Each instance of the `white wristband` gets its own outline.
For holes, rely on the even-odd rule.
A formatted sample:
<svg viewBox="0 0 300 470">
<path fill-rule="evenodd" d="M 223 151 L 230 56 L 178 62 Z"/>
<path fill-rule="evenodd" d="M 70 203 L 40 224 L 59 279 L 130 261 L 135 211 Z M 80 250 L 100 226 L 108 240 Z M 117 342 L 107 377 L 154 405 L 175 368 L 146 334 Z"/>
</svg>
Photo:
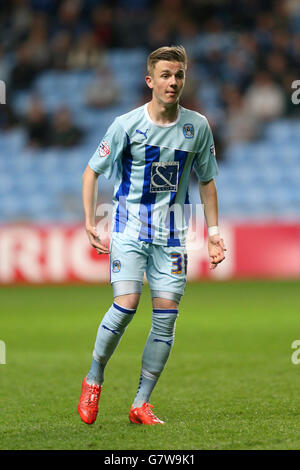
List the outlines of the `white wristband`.
<svg viewBox="0 0 300 470">
<path fill-rule="evenodd" d="M 218 235 L 220 234 L 219 229 L 219 227 L 217 226 L 211 226 L 209 227 L 208 228 L 208 234 L 209 236 Z"/>
</svg>

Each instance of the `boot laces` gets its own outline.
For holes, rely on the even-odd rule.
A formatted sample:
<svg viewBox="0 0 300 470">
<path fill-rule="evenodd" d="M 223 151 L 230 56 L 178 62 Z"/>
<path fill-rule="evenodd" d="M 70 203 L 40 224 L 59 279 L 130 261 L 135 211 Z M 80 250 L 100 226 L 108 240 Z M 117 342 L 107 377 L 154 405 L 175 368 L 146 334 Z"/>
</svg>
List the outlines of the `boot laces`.
<svg viewBox="0 0 300 470">
<path fill-rule="evenodd" d="M 148 403 L 144 404 L 144 409 L 146 414 L 154 420 L 156 421 L 160 421 L 154 414 L 152 411 L 152 409 L 154 406 Z"/>
<path fill-rule="evenodd" d="M 88 389 L 85 400 L 86 405 L 94 407 L 97 406 L 98 399 L 100 392 L 100 388 L 99 386 L 95 384 L 94 385 L 90 384 L 92 385 L 88 385 Z"/>
</svg>

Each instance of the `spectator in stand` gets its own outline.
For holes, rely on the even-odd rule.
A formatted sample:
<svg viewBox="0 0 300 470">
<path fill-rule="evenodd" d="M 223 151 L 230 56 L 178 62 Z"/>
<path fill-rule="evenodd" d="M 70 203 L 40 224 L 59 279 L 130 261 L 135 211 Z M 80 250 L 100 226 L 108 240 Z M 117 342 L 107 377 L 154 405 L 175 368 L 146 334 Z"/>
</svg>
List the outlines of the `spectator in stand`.
<svg viewBox="0 0 300 470">
<path fill-rule="evenodd" d="M 197 77 L 195 64 L 191 58 L 188 64 L 188 70 L 187 72 L 185 86 L 181 96 L 181 105 L 186 108 L 196 111 L 199 111 L 199 107 L 198 105 L 197 98 L 199 83 L 199 78 Z"/>
<path fill-rule="evenodd" d="M 253 140 L 258 136 L 259 128 L 257 121 L 252 114 L 249 113 L 246 105 L 241 94 L 236 86 L 230 85 L 225 85 L 223 88 L 222 98 L 226 109 L 226 117 L 223 121 L 222 130 L 222 139 L 225 146 L 232 143 Z"/>
<path fill-rule="evenodd" d="M 96 36 L 92 33 L 88 32 L 82 34 L 78 39 L 75 47 L 71 49 L 68 55 L 67 60 L 67 64 L 69 68 L 74 69 L 86 69 L 98 67 L 101 62 L 102 58 L 102 54 L 97 45 Z"/>
<path fill-rule="evenodd" d="M 271 52 L 266 59 L 266 66 L 268 71 L 272 78 L 278 85 L 282 86 L 284 81 L 284 77 L 286 73 L 289 69 L 287 62 L 284 56 L 280 53 L 276 52 Z"/>
<path fill-rule="evenodd" d="M 33 63 L 32 52 L 29 43 L 25 43 L 18 47 L 16 55 L 16 63 L 11 71 L 10 79 L 10 83 L 9 83 L 11 91 L 15 91 L 24 90 L 30 88 L 35 77 L 37 73 L 37 69 Z"/>
<path fill-rule="evenodd" d="M 4 105 L 0 105 L 1 106 L 0 121 L 0 129 L 6 131 L 11 129 L 17 125 L 19 124 L 19 120 L 14 110 L 8 102 Z"/>
<path fill-rule="evenodd" d="M 188 54 L 191 59 L 196 56 L 197 50 L 198 28 L 198 26 L 196 22 L 187 18 L 183 18 L 178 25 L 177 33 L 178 43 L 182 44 L 185 48 Z M 190 64 L 190 59 L 189 62 Z"/>
<path fill-rule="evenodd" d="M 177 31 L 178 26 L 182 20 L 186 17 L 187 11 L 182 1 L 180 0 L 161 0 L 157 2 L 156 11 L 156 19 L 163 19 L 166 25 L 173 31 Z"/>
<path fill-rule="evenodd" d="M 115 82 L 113 76 L 112 71 L 108 65 L 102 64 L 96 71 L 95 79 L 88 87 L 86 94 L 86 101 L 87 105 L 91 107 L 98 108 L 108 107 L 118 103 L 120 96 L 120 92 L 119 88 Z"/>
<path fill-rule="evenodd" d="M 152 21 L 153 9 L 149 9 L 145 8 L 145 0 L 139 0 L 133 1 L 131 0 L 121 0 L 121 4 L 114 7 L 113 16 L 113 20 L 112 31 L 113 29 L 112 47 L 134 48 L 145 47 L 147 43 L 146 33 L 148 28 Z"/>
<path fill-rule="evenodd" d="M 291 62 L 293 67 L 295 71 L 299 71 L 300 67 L 300 56 L 299 52 L 300 48 L 300 30 L 299 33 L 294 35 L 291 39 L 290 46 Z M 299 21 L 300 23 L 300 18 Z M 298 76 L 299 78 L 299 73 Z"/>
<path fill-rule="evenodd" d="M 1 43 L 8 50 L 15 52 L 19 45 L 21 45 L 26 39 L 31 26 L 33 13 L 29 5 L 29 0 L 24 0 L 22 1 L 0 2 L 0 19 Z"/>
<path fill-rule="evenodd" d="M 91 12 L 91 20 L 93 31 L 95 35 L 98 46 L 103 47 L 109 47 L 113 45 L 113 35 L 114 37 L 113 28 L 113 9 L 109 6 L 106 5 L 102 6 L 98 6 L 94 8 Z"/>
<path fill-rule="evenodd" d="M 251 79 L 252 74 L 254 70 L 254 64 L 250 61 L 249 57 L 245 54 L 243 50 L 239 48 L 234 49 L 227 54 L 224 60 L 222 78 L 226 83 L 235 84 L 238 88 L 240 90 L 244 89 Z"/>
<path fill-rule="evenodd" d="M 261 69 L 255 76 L 254 81 L 247 90 L 245 94 L 245 103 L 248 114 L 259 121 L 269 121 L 282 116 L 285 110 L 285 103 L 284 94 L 281 87 L 276 84 L 268 72 Z"/>
<path fill-rule="evenodd" d="M 61 32 L 56 34 L 53 38 L 50 45 L 50 68 L 56 70 L 67 70 L 67 62 L 71 47 L 72 39 L 70 33 L 66 32 Z"/>
<path fill-rule="evenodd" d="M 175 44 L 175 40 L 173 32 L 171 28 L 163 19 L 158 17 L 151 23 L 148 29 L 148 34 L 147 45 L 149 49 L 153 50 L 161 46 L 161 44 L 171 44 L 173 41 Z"/>
<path fill-rule="evenodd" d="M 53 23 L 54 27 L 54 32 L 64 31 L 69 32 L 73 39 L 77 38 L 80 35 L 85 31 L 88 31 L 90 28 L 85 20 L 84 14 L 81 17 L 81 13 L 84 2 L 81 0 L 63 0 L 59 2 L 58 7 L 56 13 L 57 17 Z"/>
<path fill-rule="evenodd" d="M 47 31 L 48 27 L 47 23 L 47 19 L 44 14 L 36 13 L 33 18 L 31 27 L 27 42 L 28 43 L 28 47 L 31 51 L 32 58 L 32 62 L 36 68 L 37 72 L 39 72 L 47 68 L 49 64 L 50 55 L 49 52 L 49 47 L 47 41 Z"/>
<path fill-rule="evenodd" d="M 148 48 L 152 50 L 156 48 L 161 46 L 161 44 L 170 44 L 175 41 L 174 33 L 171 27 L 163 18 L 157 17 L 149 26 L 147 44 Z"/>
<path fill-rule="evenodd" d="M 49 146 L 50 142 L 49 138 L 50 130 L 50 126 L 49 119 L 46 113 L 44 106 L 39 97 L 35 96 L 32 99 L 29 105 L 27 112 L 22 121 L 27 134 L 27 146 L 34 148 L 43 148 Z"/>
<path fill-rule="evenodd" d="M 51 133 L 50 142 L 52 146 L 66 148 L 74 147 L 80 143 L 83 137 L 83 133 L 81 129 L 73 123 L 71 116 L 70 110 L 66 107 L 62 107 L 54 113 L 51 129 Z"/>
</svg>

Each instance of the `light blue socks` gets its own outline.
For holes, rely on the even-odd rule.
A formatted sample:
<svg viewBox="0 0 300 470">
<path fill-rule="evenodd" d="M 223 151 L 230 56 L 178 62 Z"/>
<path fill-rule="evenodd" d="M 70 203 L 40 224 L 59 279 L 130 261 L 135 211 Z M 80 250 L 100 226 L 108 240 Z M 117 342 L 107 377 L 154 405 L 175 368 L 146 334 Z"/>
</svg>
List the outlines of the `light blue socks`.
<svg viewBox="0 0 300 470">
<path fill-rule="evenodd" d="M 142 366 L 138 390 L 133 405 L 135 407 L 140 407 L 144 403 L 149 403 L 151 394 L 168 359 L 174 340 L 176 319 L 178 315 L 178 309 L 154 309 L 152 316 L 152 327 L 145 346 L 142 358 Z M 132 319 L 136 309 L 126 309 L 114 303 L 113 303 L 101 322 L 98 330 L 93 353 L 93 360 L 87 378 L 87 383 L 103 385 L 104 377 L 105 366 L 119 343 L 122 336 L 126 328 Z"/>
<path fill-rule="evenodd" d="M 99 326 L 95 343 L 93 354 L 93 359 L 90 370 L 87 376 L 87 383 L 92 384 L 97 384 L 102 385 L 104 378 L 104 370 L 107 363 L 120 341 L 121 338 L 127 326 L 133 317 L 136 310 L 124 308 L 115 303 L 112 305 L 105 315 Z"/>
<path fill-rule="evenodd" d="M 178 313 L 178 309 L 154 309 L 152 316 L 152 327 L 146 343 L 142 358 L 142 368 L 138 390 L 133 405 L 135 407 L 140 407 L 144 403 L 149 403 L 150 396 L 167 361 L 174 341 L 176 318 L 177 320 Z"/>
</svg>

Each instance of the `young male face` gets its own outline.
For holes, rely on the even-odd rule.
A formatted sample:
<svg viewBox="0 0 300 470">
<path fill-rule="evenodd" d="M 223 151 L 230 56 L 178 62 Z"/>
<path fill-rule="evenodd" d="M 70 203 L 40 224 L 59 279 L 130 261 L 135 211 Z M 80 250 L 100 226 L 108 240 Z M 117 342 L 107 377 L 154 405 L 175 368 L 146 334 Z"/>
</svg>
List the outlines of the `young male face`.
<svg viewBox="0 0 300 470">
<path fill-rule="evenodd" d="M 178 102 L 180 96 L 185 82 L 185 71 L 184 64 L 180 62 L 160 60 L 155 65 L 151 75 L 146 75 L 146 82 L 150 89 L 152 89 L 152 99 L 165 106 L 171 106 Z"/>
</svg>

